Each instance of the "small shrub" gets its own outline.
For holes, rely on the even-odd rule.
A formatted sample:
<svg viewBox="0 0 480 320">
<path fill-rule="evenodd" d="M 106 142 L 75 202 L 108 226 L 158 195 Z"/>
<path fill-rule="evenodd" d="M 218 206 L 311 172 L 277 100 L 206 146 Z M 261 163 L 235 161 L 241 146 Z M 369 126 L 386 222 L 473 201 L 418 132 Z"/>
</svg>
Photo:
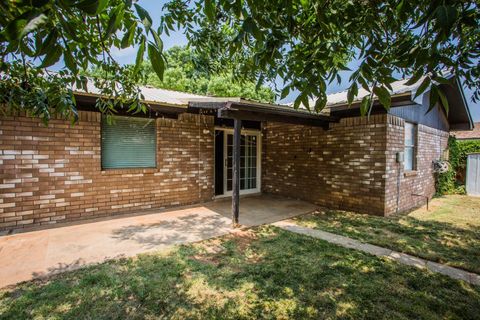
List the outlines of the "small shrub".
<svg viewBox="0 0 480 320">
<path fill-rule="evenodd" d="M 436 182 L 436 191 L 438 195 L 441 195 L 452 194 L 455 187 L 456 178 L 456 173 L 452 167 L 450 167 L 448 171 L 444 173 L 437 173 L 436 176 L 437 181 Z"/>
<path fill-rule="evenodd" d="M 468 140 L 460 141 L 451 136 L 448 141 L 449 158 L 450 168 L 446 173 L 437 174 L 436 179 L 436 189 L 438 195 L 455 194 L 465 194 L 465 178 L 466 162 L 468 154 L 480 152 L 480 141 L 474 140 Z"/>
</svg>

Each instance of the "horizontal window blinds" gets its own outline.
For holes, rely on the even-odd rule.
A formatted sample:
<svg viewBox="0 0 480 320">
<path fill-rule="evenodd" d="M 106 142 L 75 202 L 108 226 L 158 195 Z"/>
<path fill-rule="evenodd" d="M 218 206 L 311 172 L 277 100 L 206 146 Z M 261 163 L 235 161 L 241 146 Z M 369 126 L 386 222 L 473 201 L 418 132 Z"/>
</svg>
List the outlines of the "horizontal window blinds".
<svg viewBox="0 0 480 320">
<path fill-rule="evenodd" d="M 155 120 L 151 119 L 128 117 L 121 117 L 117 116 L 113 118 L 113 123 L 109 124 L 105 116 L 102 118 L 101 145 L 101 156 L 102 168 L 108 169 L 113 168 L 141 168 L 156 167 L 156 131 Z"/>
</svg>

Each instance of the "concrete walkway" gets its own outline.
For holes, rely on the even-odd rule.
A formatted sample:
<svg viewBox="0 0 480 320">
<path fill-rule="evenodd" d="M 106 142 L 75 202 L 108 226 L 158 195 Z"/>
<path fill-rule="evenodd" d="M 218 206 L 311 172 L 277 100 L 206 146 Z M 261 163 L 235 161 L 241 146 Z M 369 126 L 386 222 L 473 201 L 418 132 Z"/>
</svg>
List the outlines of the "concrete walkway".
<svg viewBox="0 0 480 320">
<path fill-rule="evenodd" d="M 391 259 L 403 264 L 423 269 L 427 269 L 434 272 L 443 274 L 455 279 L 461 280 L 476 285 L 480 285 L 480 275 L 445 265 L 426 260 L 407 254 L 395 251 L 385 248 L 365 243 L 346 237 L 328 232 L 323 231 L 300 226 L 291 221 L 287 220 L 273 223 L 273 225 L 289 231 L 317 238 L 343 247 L 357 250 L 380 257 Z"/>
<path fill-rule="evenodd" d="M 223 199 L 208 204 L 178 209 L 153 211 L 149 214 L 125 216 L 94 221 L 85 221 L 76 224 L 48 229 L 19 233 L 0 237 L 0 288 L 6 286 L 35 278 L 47 277 L 54 274 L 79 268 L 85 265 L 102 262 L 109 259 L 134 256 L 140 253 L 162 250 L 176 244 L 194 242 L 223 235 L 233 231 L 231 227 L 231 199 Z M 305 202 L 265 195 L 241 198 L 240 224 L 248 226 L 270 223 L 313 211 L 316 207 Z"/>
</svg>

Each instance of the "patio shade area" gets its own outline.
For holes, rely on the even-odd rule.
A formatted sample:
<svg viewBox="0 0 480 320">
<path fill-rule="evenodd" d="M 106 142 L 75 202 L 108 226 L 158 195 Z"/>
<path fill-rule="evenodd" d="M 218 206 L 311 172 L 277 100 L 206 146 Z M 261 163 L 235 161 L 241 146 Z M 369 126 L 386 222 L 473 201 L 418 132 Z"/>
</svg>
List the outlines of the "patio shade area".
<svg viewBox="0 0 480 320">
<path fill-rule="evenodd" d="M 235 230 L 231 228 L 231 200 L 226 198 L 215 202 L 173 210 L 154 211 L 148 214 L 116 218 L 108 218 L 98 221 L 9 235 L 0 237 L 0 287 L 6 286 L 36 278 L 40 278 L 62 272 L 76 269 L 85 265 L 102 262 L 112 258 L 129 257 L 142 253 L 162 250 L 176 244 L 194 242 L 223 235 Z M 241 198 L 242 205 L 240 223 L 249 226 L 253 226 L 278 221 L 313 211 L 315 206 L 305 202 L 266 195 Z"/>
<path fill-rule="evenodd" d="M 251 227 L 252 226 L 267 224 L 287 219 L 312 212 L 318 207 L 308 202 L 298 200 L 294 200 L 278 196 L 261 194 L 263 195 L 253 195 L 240 198 L 240 210 L 239 219 L 240 225 Z M 223 198 L 207 204 L 205 207 L 227 218 L 231 219 L 232 212 L 231 207 L 231 198 Z"/>
<path fill-rule="evenodd" d="M 330 122 L 339 122 L 338 118 L 322 114 L 317 114 L 304 110 L 296 110 L 290 107 L 245 101 L 214 102 L 189 102 L 188 110 L 193 113 L 216 114 L 219 119 L 229 119 L 233 120 L 232 170 L 232 199 L 231 214 L 233 226 L 239 224 L 240 204 L 239 206 L 241 165 L 241 141 L 242 121 L 273 121 L 294 124 L 298 124 L 321 127 L 327 131 Z"/>
</svg>

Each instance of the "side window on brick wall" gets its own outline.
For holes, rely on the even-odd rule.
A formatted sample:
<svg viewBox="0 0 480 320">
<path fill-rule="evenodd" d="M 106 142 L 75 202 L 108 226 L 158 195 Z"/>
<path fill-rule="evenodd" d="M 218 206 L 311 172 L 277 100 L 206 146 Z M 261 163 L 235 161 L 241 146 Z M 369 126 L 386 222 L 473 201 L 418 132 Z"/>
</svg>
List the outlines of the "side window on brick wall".
<svg viewBox="0 0 480 320">
<path fill-rule="evenodd" d="M 411 171 L 416 169 L 417 135 L 417 127 L 414 123 L 405 122 L 404 158 L 404 171 Z"/>
<path fill-rule="evenodd" d="M 113 123 L 109 124 L 105 116 L 102 117 L 101 136 L 101 157 L 102 169 L 133 168 L 149 168 L 156 167 L 156 127 L 154 119 L 150 119 L 131 117 L 122 117 L 118 116 L 113 118 Z"/>
</svg>

